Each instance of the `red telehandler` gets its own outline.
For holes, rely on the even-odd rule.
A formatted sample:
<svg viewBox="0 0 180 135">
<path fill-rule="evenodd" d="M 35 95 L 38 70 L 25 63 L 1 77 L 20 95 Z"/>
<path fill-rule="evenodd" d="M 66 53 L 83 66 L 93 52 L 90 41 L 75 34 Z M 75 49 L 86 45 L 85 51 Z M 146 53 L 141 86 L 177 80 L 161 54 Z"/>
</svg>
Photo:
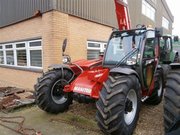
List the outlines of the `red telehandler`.
<svg viewBox="0 0 180 135">
<path fill-rule="evenodd" d="M 96 116 L 98 125 L 105 134 L 118 135 L 130 135 L 132 134 L 137 122 L 141 105 L 141 102 L 144 102 L 155 105 L 160 103 L 162 99 L 164 85 L 163 70 L 159 64 L 160 50 L 160 41 L 162 34 L 160 30 L 148 28 L 140 25 L 135 29 L 130 29 L 130 22 L 128 12 L 127 4 L 120 0 L 115 0 L 116 10 L 119 27 L 120 30 L 113 31 L 109 39 L 105 53 L 103 58 L 92 60 L 81 60 L 74 62 L 70 62 L 70 56 L 64 54 L 67 42 L 67 40 L 64 40 L 62 50 L 65 64 L 55 65 L 51 66 L 49 70 L 40 77 L 35 87 L 35 92 L 36 102 L 39 107 L 46 112 L 55 113 L 63 112 L 68 109 L 69 105 L 73 103 L 72 101 L 75 100 L 81 103 L 85 103 L 96 102 L 97 111 Z"/>
</svg>

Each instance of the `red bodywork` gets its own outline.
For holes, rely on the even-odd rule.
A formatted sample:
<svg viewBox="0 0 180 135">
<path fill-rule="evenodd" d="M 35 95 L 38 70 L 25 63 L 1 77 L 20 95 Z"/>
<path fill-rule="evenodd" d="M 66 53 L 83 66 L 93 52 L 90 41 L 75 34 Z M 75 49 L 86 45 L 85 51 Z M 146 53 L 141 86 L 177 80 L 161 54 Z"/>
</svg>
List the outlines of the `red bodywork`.
<svg viewBox="0 0 180 135">
<path fill-rule="evenodd" d="M 102 65 L 102 58 L 98 59 L 92 60 L 82 60 L 76 61 L 69 67 L 72 69 L 76 76 L 78 76 L 70 85 L 66 85 L 64 89 L 64 92 L 74 92 L 89 96 L 92 98 L 98 99 L 99 97 L 99 92 L 102 88 L 103 85 L 101 84 L 107 80 L 109 73 L 109 69 L 107 68 L 103 68 Z M 77 65 L 80 66 L 83 70 L 82 72 L 79 67 L 75 66 Z"/>
<path fill-rule="evenodd" d="M 92 98 L 98 99 L 99 97 L 99 93 L 102 88 L 103 85 L 102 85 L 107 79 L 109 74 L 109 70 L 108 68 L 104 69 L 99 67 L 100 68 L 96 68 L 89 70 L 85 71 L 76 78 L 71 84 L 66 86 L 65 88 L 65 92 L 73 92 L 78 93 L 89 96 Z"/>
<path fill-rule="evenodd" d="M 79 60 L 74 62 L 70 65 L 69 66 L 73 71 L 77 77 L 80 73 L 81 74 L 82 71 L 81 70 L 79 67 L 81 67 L 83 71 L 83 72 L 89 70 L 93 69 L 94 68 L 98 68 L 98 67 L 102 68 L 102 57 L 98 58 L 100 59 L 88 60 Z"/>
</svg>

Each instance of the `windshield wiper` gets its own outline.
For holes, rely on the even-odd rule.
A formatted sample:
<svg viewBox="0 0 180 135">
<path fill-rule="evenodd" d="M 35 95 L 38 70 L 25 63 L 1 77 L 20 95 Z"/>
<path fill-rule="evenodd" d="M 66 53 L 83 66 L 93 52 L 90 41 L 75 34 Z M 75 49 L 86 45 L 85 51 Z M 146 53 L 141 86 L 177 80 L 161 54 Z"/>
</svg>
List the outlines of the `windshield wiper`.
<svg viewBox="0 0 180 135">
<path fill-rule="evenodd" d="M 128 53 L 118 62 L 116 62 L 118 63 L 114 66 L 117 67 L 121 65 L 123 64 L 121 63 L 125 63 L 127 59 L 133 55 L 138 51 L 139 51 L 140 45 L 142 39 L 140 39 L 139 44 L 137 48 L 132 50 Z"/>
<path fill-rule="evenodd" d="M 140 48 L 135 48 L 137 49 L 134 49 L 131 51 L 119 61 L 117 63 L 115 66 L 116 67 L 120 67 L 118 66 L 122 65 L 122 63 L 125 63 L 127 59 L 136 53 L 139 49 Z"/>
</svg>

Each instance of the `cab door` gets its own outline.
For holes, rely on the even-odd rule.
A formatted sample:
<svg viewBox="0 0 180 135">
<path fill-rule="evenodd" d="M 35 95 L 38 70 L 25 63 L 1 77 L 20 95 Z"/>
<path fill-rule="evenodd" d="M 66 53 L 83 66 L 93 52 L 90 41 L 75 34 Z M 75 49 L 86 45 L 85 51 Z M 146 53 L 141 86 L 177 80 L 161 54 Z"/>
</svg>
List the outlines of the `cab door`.
<svg viewBox="0 0 180 135">
<path fill-rule="evenodd" d="M 154 79 L 154 75 L 157 65 L 158 61 L 157 63 L 156 59 L 157 61 L 156 56 L 156 49 L 155 51 L 156 45 L 156 39 L 154 38 L 147 38 L 145 42 L 143 55 L 142 62 L 142 71 L 143 81 L 144 87 L 146 90 L 150 90 L 152 86 L 153 89 Z"/>
<path fill-rule="evenodd" d="M 161 46 L 160 53 L 160 61 L 164 63 L 168 63 L 167 64 L 171 63 L 174 59 L 171 58 L 172 52 L 173 54 L 172 42 L 172 38 L 168 36 L 163 36 L 161 39 L 161 43 L 160 48 Z"/>
</svg>

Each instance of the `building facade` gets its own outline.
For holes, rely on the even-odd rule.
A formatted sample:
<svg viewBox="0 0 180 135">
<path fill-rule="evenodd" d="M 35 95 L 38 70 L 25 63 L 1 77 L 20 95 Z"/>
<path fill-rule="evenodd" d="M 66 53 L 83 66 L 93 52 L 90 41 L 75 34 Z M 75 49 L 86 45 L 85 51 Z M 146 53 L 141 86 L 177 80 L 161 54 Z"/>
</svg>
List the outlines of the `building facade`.
<svg viewBox="0 0 180 135">
<path fill-rule="evenodd" d="M 33 86 L 36 82 L 37 78 L 41 75 L 43 71 L 47 71 L 49 65 L 61 63 L 62 59 L 62 53 L 61 49 L 63 40 L 66 38 L 68 39 L 68 46 L 66 52 L 68 54 L 72 57 L 72 60 L 83 59 L 92 59 L 98 57 L 99 53 L 104 51 L 105 49 L 108 38 L 113 28 L 118 27 L 116 18 L 114 2 L 113 0 L 72 0 L 74 1 L 66 0 L 0 0 L 0 81 L 4 81 L 9 86 L 13 86 L 25 88 L 33 90 Z M 143 24 L 161 27 L 163 26 L 165 32 L 171 35 L 172 29 L 173 17 L 165 1 L 166 0 L 141 0 L 131 1 L 129 0 L 129 8 L 132 27 L 136 27 L 136 24 Z"/>
<path fill-rule="evenodd" d="M 163 29 L 163 33 L 166 34 L 172 34 L 172 24 L 174 20 L 174 18 L 165 0 L 136 0 L 136 2 L 133 1 L 133 2 L 129 0 L 129 6 L 131 21 L 132 27 L 134 27 L 138 24 L 141 24 L 150 25 L 154 27 L 162 27 Z"/>
</svg>

